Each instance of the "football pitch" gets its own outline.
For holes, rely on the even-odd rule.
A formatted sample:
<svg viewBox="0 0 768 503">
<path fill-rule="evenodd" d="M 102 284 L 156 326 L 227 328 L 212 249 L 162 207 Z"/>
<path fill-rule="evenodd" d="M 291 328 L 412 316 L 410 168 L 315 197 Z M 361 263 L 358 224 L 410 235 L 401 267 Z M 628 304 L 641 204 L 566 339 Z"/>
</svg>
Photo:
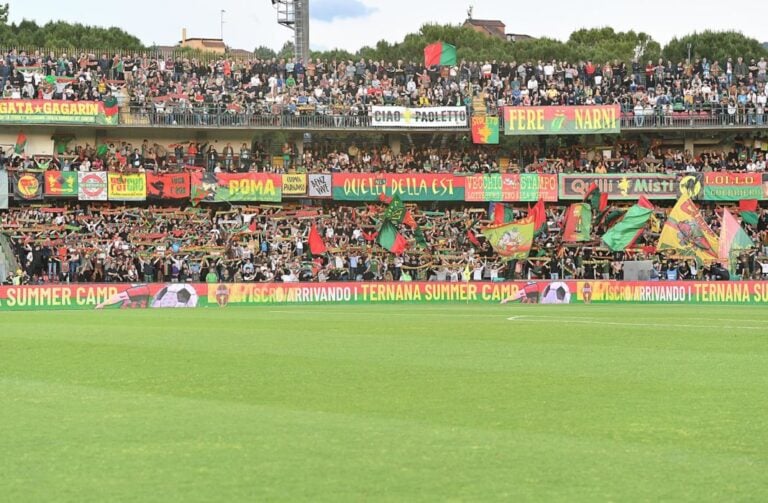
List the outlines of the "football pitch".
<svg viewBox="0 0 768 503">
<path fill-rule="evenodd" d="M 768 501 L 768 308 L 756 306 L 600 305 L 580 306 L 470 305 L 386 305 L 267 306 L 222 309 L 4 313 L 0 319 L 0 494 L 4 501 L 446 501 L 701 501 Z"/>
</svg>

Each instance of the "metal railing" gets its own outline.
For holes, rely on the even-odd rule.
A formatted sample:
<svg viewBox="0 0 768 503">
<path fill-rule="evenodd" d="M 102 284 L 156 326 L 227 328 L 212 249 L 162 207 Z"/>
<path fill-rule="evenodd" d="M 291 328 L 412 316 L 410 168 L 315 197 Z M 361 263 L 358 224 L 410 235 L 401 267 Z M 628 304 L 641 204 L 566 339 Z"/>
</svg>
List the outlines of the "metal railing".
<svg viewBox="0 0 768 503">
<path fill-rule="evenodd" d="M 249 113 L 192 111 L 178 112 L 161 112 L 131 109 L 126 111 L 120 111 L 119 122 L 120 126 L 147 127 L 211 128 L 251 128 L 274 129 L 354 129 L 371 127 L 371 117 L 366 115 L 306 114 L 257 114 Z"/>
</svg>

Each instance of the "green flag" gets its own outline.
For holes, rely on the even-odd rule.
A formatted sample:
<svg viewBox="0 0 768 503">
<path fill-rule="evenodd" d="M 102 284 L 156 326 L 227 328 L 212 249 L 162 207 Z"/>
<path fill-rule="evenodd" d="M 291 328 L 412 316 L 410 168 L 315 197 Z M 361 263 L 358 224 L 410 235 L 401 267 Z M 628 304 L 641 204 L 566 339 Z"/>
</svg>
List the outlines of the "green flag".
<svg viewBox="0 0 768 503">
<path fill-rule="evenodd" d="M 406 210 L 404 205 L 398 194 L 395 194 L 387 207 L 384 212 L 383 219 L 391 222 L 396 224 L 400 224 L 405 216 Z"/>
<path fill-rule="evenodd" d="M 612 251 L 622 251 L 633 244 L 637 239 L 653 213 L 653 206 L 643 197 L 639 202 L 628 210 L 623 219 L 605 233 L 602 238 L 602 242 Z"/>
<path fill-rule="evenodd" d="M 407 247 L 407 241 L 398 231 L 396 226 L 391 222 L 387 220 L 384 220 L 379 230 L 378 243 L 384 248 L 396 255 L 399 255 L 403 253 Z"/>
</svg>

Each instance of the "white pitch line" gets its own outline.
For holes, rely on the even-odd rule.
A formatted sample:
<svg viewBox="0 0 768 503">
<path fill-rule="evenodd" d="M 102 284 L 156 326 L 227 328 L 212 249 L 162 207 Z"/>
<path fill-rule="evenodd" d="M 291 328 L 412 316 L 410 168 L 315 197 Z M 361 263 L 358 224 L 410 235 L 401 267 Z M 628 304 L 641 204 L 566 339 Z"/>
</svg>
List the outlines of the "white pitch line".
<svg viewBox="0 0 768 503">
<path fill-rule="evenodd" d="M 546 320 L 564 323 L 575 323 L 601 325 L 622 326 L 652 327 L 669 328 L 685 328 L 708 329 L 737 329 L 766 330 L 765 326 L 758 327 L 756 326 L 721 326 L 703 325 L 681 324 L 660 324 L 640 323 L 618 322 L 605 321 L 582 318 L 568 318 L 537 316 L 516 316 L 507 318 L 508 321 L 515 321 L 523 319 L 529 319 L 533 321 L 538 319 L 542 320 Z"/>
</svg>

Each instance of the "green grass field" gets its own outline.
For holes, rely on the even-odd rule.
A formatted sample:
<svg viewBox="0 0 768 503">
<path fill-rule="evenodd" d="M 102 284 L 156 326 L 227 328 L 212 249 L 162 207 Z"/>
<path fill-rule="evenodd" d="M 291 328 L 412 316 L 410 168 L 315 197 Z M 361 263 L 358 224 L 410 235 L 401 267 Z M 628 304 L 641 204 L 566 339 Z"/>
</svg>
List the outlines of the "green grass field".
<svg viewBox="0 0 768 503">
<path fill-rule="evenodd" d="M 768 308 L 742 306 L 594 306 L 371 305 L 127 311 L 6 313 L 0 319 L 0 496 L 3 501 L 185 501 L 302 500 L 469 501 L 502 500 L 547 501 L 767 501 L 768 493 Z"/>
</svg>

